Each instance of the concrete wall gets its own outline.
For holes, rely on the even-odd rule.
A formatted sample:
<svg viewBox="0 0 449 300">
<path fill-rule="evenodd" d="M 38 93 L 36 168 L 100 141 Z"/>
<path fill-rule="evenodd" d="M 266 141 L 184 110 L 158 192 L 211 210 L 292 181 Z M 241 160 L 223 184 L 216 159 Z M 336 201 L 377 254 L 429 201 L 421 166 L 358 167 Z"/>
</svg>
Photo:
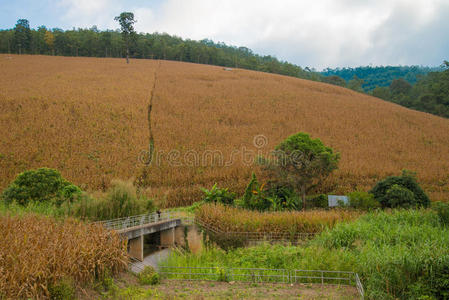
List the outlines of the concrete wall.
<svg viewBox="0 0 449 300">
<path fill-rule="evenodd" d="M 143 261 L 144 257 L 143 248 L 143 243 L 144 239 L 143 236 L 142 236 L 128 240 L 128 243 L 129 255 L 134 258 L 140 261 Z"/>
<path fill-rule="evenodd" d="M 175 228 L 171 228 L 171 229 L 164 230 L 160 232 L 161 241 L 160 245 L 163 247 L 171 247 L 175 245 Z"/>
</svg>

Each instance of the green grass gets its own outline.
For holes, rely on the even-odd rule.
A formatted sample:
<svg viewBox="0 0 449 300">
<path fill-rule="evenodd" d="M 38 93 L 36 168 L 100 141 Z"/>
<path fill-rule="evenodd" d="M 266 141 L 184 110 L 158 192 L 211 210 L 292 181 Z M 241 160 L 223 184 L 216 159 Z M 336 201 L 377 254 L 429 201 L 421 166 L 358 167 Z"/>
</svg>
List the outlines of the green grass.
<svg viewBox="0 0 449 300">
<path fill-rule="evenodd" d="M 397 210 L 399 211 L 370 213 L 351 223 L 337 224 L 334 229 L 324 232 L 304 247 L 273 245 L 261 245 L 249 248 L 240 248 L 227 251 L 211 247 L 199 255 L 187 253 L 175 253 L 162 264 L 172 266 L 218 266 L 222 268 L 270 268 L 355 271 L 360 274 L 369 299 L 444 299 L 449 297 L 449 229 L 441 224 L 436 213 L 430 210 Z"/>
</svg>

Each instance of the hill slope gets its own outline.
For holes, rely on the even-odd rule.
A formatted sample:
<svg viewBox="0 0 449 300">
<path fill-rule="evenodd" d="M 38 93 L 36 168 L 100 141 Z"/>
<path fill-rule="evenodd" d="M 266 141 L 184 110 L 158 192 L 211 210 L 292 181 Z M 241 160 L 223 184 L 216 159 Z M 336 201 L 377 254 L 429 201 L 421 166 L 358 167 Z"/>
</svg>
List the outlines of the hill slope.
<svg viewBox="0 0 449 300">
<path fill-rule="evenodd" d="M 167 200 L 166 205 L 185 204 L 198 199 L 200 186 L 211 186 L 214 182 L 242 193 L 254 168 L 249 162 L 258 154 L 266 154 L 288 135 L 301 131 L 308 132 L 340 152 L 342 157 L 339 170 L 334 173 L 327 184 L 328 188 L 340 193 L 359 188 L 365 189 L 384 176 L 398 173 L 403 169 L 414 170 L 433 200 L 449 198 L 449 120 L 408 109 L 340 87 L 283 76 L 236 69 L 227 71 L 220 67 L 166 61 L 134 60 L 128 65 L 120 59 L 77 58 L 38 56 L 0 56 L 0 187 L 5 187 L 19 171 L 42 166 L 57 168 L 69 179 L 91 189 L 104 188 L 112 178 L 134 178 L 150 187 L 149 193 Z M 156 71 L 157 77 L 152 114 L 152 125 L 158 157 L 149 168 L 140 162 L 141 153 L 148 149 L 147 107 Z M 267 138 L 257 139 L 255 146 L 253 139 L 260 134 Z"/>
</svg>

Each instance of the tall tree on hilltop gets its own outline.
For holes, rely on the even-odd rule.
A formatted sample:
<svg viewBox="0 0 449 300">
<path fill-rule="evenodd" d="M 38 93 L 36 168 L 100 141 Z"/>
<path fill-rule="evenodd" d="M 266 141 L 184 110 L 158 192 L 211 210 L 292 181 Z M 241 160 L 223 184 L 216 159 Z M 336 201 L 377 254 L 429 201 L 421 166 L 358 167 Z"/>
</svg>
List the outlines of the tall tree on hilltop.
<svg viewBox="0 0 449 300">
<path fill-rule="evenodd" d="M 25 19 L 19 19 L 16 24 L 15 28 L 14 29 L 14 37 L 15 45 L 17 46 L 19 54 L 23 53 L 22 52 L 22 49 L 29 51 L 30 50 L 31 42 L 31 32 L 29 24 L 29 21 Z"/>
<path fill-rule="evenodd" d="M 134 23 L 136 23 L 136 20 L 134 20 L 134 14 L 131 12 L 122 12 L 120 15 L 115 17 L 114 20 L 119 22 L 120 26 L 121 26 L 122 36 L 126 46 L 126 60 L 128 64 L 129 62 L 129 44 L 131 36 L 136 33 L 135 32 L 133 26 Z"/>
</svg>

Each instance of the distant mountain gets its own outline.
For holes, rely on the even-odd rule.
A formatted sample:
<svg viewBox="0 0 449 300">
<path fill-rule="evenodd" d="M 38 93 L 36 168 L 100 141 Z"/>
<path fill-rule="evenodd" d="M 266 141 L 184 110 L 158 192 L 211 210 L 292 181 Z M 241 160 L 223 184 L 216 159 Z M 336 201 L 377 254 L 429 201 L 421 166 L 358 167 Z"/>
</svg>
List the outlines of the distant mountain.
<svg viewBox="0 0 449 300">
<path fill-rule="evenodd" d="M 348 82 L 356 77 L 363 80 L 362 87 L 363 91 L 368 92 L 372 91 L 377 87 L 387 87 L 396 79 L 402 78 L 409 83 L 413 85 L 418 81 L 419 77 L 433 71 L 442 71 L 441 67 L 410 66 L 377 66 L 379 67 L 363 66 L 365 67 L 349 68 L 338 68 L 334 69 L 328 68 L 320 73 L 326 77 L 331 76 L 338 76 L 342 78 L 347 82 Z"/>
</svg>

